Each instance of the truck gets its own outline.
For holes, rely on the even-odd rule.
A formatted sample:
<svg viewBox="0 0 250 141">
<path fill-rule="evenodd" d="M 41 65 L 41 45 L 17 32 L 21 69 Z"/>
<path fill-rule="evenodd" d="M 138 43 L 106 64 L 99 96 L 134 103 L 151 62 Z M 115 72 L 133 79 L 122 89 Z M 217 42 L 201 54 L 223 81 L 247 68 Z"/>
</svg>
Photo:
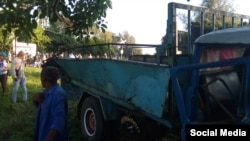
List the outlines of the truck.
<svg viewBox="0 0 250 141">
<path fill-rule="evenodd" d="M 88 47 L 112 46 L 128 46 L 135 48 L 141 47 L 146 48 L 151 47 L 156 49 L 156 54 L 152 55 L 140 55 L 132 54 L 127 60 L 114 58 L 109 53 L 107 58 L 64 58 L 56 55 L 46 61 L 42 66 L 55 66 L 60 70 L 61 78 L 60 84 L 65 90 L 69 97 L 78 98 L 77 112 L 80 122 L 80 126 L 83 134 L 88 141 L 113 140 L 119 140 L 121 135 L 127 134 L 126 139 L 130 137 L 134 140 L 149 141 L 160 139 L 156 137 L 167 134 L 166 138 L 170 140 L 185 140 L 213 136 L 219 136 L 217 129 L 222 132 L 222 136 L 248 136 L 246 135 L 250 121 L 250 96 L 250 75 L 250 26 L 243 26 L 243 19 L 250 19 L 250 16 L 213 10 L 207 8 L 176 3 L 172 2 L 168 4 L 168 13 L 166 43 L 158 45 L 146 44 L 128 44 L 110 43 L 94 45 L 84 45 L 80 47 L 70 48 L 70 51 L 84 49 Z M 184 9 L 188 11 L 188 41 L 185 47 L 178 49 L 178 32 L 176 29 L 176 9 Z M 222 14 L 223 29 L 215 30 L 213 22 L 213 31 L 204 34 L 204 14 L 208 11 L 212 13 L 213 20 L 216 14 Z M 193 42 L 191 42 L 191 20 L 190 11 L 196 11 L 200 12 L 201 18 L 201 35 Z M 225 28 L 225 16 L 231 16 L 232 24 L 230 28 Z M 240 17 L 240 27 L 234 26 L 234 17 Z M 176 53 L 181 50 L 185 53 Z M 64 50 L 58 54 L 68 50 Z"/>
</svg>

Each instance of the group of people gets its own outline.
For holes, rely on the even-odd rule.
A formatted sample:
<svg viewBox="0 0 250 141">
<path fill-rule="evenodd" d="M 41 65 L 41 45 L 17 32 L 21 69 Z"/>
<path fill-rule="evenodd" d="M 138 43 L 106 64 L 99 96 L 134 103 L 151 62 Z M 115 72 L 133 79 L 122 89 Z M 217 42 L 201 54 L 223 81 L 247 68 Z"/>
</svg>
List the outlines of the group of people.
<svg viewBox="0 0 250 141">
<path fill-rule="evenodd" d="M 25 103 L 27 100 L 27 93 L 26 82 L 26 78 L 24 72 L 24 59 L 25 53 L 22 51 L 20 51 L 12 63 L 11 68 L 12 69 L 8 70 L 8 64 L 6 60 L 6 56 L 5 52 L 0 52 L 0 81 L 2 89 L 3 94 L 5 94 L 7 90 L 7 85 L 8 73 L 10 73 L 13 79 L 13 86 L 11 98 L 12 102 L 16 102 L 18 87 L 19 89 L 19 85 L 21 85 L 22 91 L 22 99 Z"/>
<path fill-rule="evenodd" d="M 41 84 L 44 89 L 43 91 L 39 92 L 34 95 L 32 100 L 37 110 L 35 119 L 34 130 L 34 141 L 68 141 L 67 115 L 68 107 L 67 98 L 66 94 L 63 88 L 57 82 L 60 76 L 59 71 L 56 67 L 49 66 L 47 67 L 43 67 L 41 71 L 40 76 Z M 11 74 L 13 81 L 13 86 L 11 99 L 15 104 L 17 97 L 17 92 L 20 84 L 22 89 L 22 101 L 25 102 L 27 101 L 27 97 L 26 78 L 24 71 L 25 66 L 24 61 L 25 53 L 21 50 L 16 56 L 11 64 Z M 6 57 L 2 51 L 0 54 L 0 79 L 3 92 L 6 92 L 7 88 L 7 77 L 8 67 L 5 58 Z"/>
<path fill-rule="evenodd" d="M 33 58 L 34 62 L 34 67 L 36 67 L 40 68 L 43 62 L 47 59 L 47 55 L 46 54 L 42 54 L 39 52 L 38 51 L 36 56 L 34 56 L 34 60 Z"/>
</svg>

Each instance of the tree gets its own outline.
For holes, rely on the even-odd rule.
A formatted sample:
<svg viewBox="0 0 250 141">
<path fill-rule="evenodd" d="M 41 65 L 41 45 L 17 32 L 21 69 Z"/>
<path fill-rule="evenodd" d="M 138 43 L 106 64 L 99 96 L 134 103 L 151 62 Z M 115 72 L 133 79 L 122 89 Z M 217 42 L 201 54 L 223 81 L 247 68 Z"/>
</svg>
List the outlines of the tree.
<svg viewBox="0 0 250 141">
<path fill-rule="evenodd" d="M 234 0 L 203 0 L 203 3 L 202 1 L 201 6 L 206 7 L 210 9 L 221 11 L 224 11 L 230 13 L 234 13 L 235 11 L 235 9 L 233 3 Z M 192 33 L 191 38 L 192 36 L 191 42 L 193 42 L 196 38 L 200 36 L 200 13 L 196 13 L 196 17 L 193 19 L 196 19 L 192 22 L 191 31 L 192 29 Z M 204 33 L 207 33 L 212 31 L 212 14 L 214 14 L 210 12 L 206 12 L 205 14 L 204 12 Z M 215 14 L 215 30 L 218 30 L 223 28 L 222 21 L 223 15 L 219 14 Z M 232 18 L 227 16 L 225 16 L 225 28 L 230 27 L 232 27 L 232 21 L 231 23 Z M 239 21 L 235 24 L 239 26 Z"/>
<path fill-rule="evenodd" d="M 233 2 L 235 0 L 203 0 L 201 6 L 207 7 L 207 8 L 215 10 L 228 12 L 233 13 L 235 12 L 235 7 L 234 9 Z M 204 14 L 205 20 L 205 25 L 210 25 L 211 28 L 212 26 L 212 19 L 211 21 L 212 13 L 210 12 L 208 12 Z M 215 22 L 217 30 L 222 28 L 222 24 L 221 20 L 223 15 L 217 14 L 216 14 L 215 18 L 216 24 Z M 225 17 L 225 23 L 227 27 L 230 27 L 231 25 L 231 17 Z M 197 14 L 196 18 L 195 19 L 196 22 L 200 21 L 200 14 Z"/>
<path fill-rule="evenodd" d="M 201 6 L 208 7 L 206 8 L 217 10 L 231 12 L 233 12 L 231 13 L 235 12 L 235 7 L 234 9 L 233 4 L 234 0 L 203 0 L 201 4 Z"/>
<path fill-rule="evenodd" d="M 201 6 L 206 7 L 214 11 L 223 11 L 228 13 L 232 13 L 235 12 L 235 9 L 233 4 L 232 4 L 234 0 L 203 0 Z M 209 11 L 205 11 L 207 12 L 204 12 L 204 33 L 212 32 L 213 28 L 212 14 L 215 14 L 215 30 L 222 29 L 223 27 L 222 23 L 222 19 L 223 15 L 222 14 L 218 14 L 218 12 L 213 13 Z M 191 45 L 201 34 L 201 22 L 200 24 L 201 18 L 201 12 L 199 11 L 194 11 L 196 10 L 192 11 L 193 15 L 191 15 Z M 187 50 L 188 40 L 188 36 L 187 32 L 184 32 L 178 31 L 178 46 L 179 50 L 181 48 L 183 52 L 187 51 L 190 52 Z M 186 25 L 186 28 L 188 28 L 188 16 L 182 13 L 180 13 L 176 16 L 178 16 L 184 25 Z M 231 27 L 232 21 L 231 23 L 232 18 L 225 15 L 225 28 L 227 27 Z M 167 41 L 168 41 L 166 34 L 162 39 L 162 45 L 167 45 Z M 239 26 L 239 21 L 238 24 L 236 21 L 235 25 Z"/>
<path fill-rule="evenodd" d="M 123 53 L 125 57 L 128 57 L 129 55 L 138 54 L 142 54 L 142 49 L 138 48 L 135 48 L 131 46 L 124 46 L 120 47 L 123 48 L 124 52 L 125 53 Z M 130 44 L 135 44 L 136 42 L 135 37 L 129 34 L 128 31 L 124 31 L 123 33 L 119 33 L 120 40 L 126 41 L 125 42 L 125 43 Z"/>
<path fill-rule="evenodd" d="M 35 35 L 33 29 L 37 27 L 37 19 L 48 19 L 50 23 L 54 23 L 58 21 L 65 23 L 66 27 L 66 33 L 78 36 L 81 36 L 85 34 L 89 34 L 88 29 L 89 27 L 96 26 L 104 31 L 106 28 L 104 17 L 106 17 L 106 11 L 108 8 L 112 8 L 111 4 L 111 0 L 51 0 L 7 0 L 0 2 L 0 19 L 1 19 L 0 23 L 0 27 L 4 27 L 8 33 L 14 32 L 14 35 L 18 38 L 22 40 L 30 41 L 31 37 Z"/>
<path fill-rule="evenodd" d="M 83 44 L 86 45 L 103 44 L 107 43 L 111 43 L 112 41 L 112 32 L 108 31 L 104 32 L 104 33 L 99 31 L 97 28 L 93 28 L 90 30 L 94 33 L 93 34 L 92 36 L 85 36 Z M 108 54 L 113 55 L 115 54 L 115 50 L 114 47 L 110 46 L 90 46 L 92 47 L 87 47 L 82 53 L 86 55 L 91 54 L 97 57 L 97 56 L 101 57 L 105 55 L 103 54 Z"/>
<path fill-rule="evenodd" d="M 45 31 L 45 35 L 49 37 L 51 41 L 47 44 L 46 45 L 46 52 L 59 52 L 67 48 L 70 48 L 75 47 L 80 45 L 80 42 L 76 40 L 73 36 L 69 35 L 65 35 L 65 29 L 61 28 L 60 24 L 55 23 L 53 24 L 52 24 L 43 31 Z"/>
<path fill-rule="evenodd" d="M 51 41 L 51 43 L 47 45 L 47 51 L 50 52 L 59 52 L 66 49 L 67 50 L 70 48 L 77 48 L 71 51 L 75 54 L 80 53 L 84 56 L 86 56 L 91 53 L 94 56 L 102 56 L 105 54 L 109 54 L 114 55 L 116 51 L 114 47 L 110 46 L 93 46 L 89 47 L 88 45 L 111 43 L 113 40 L 113 34 L 109 31 L 103 32 L 98 28 L 94 26 L 94 27 L 89 28 L 88 31 L 93 33 L 89 36 L 85 35 L 82 39 L 76 38 L 74 37 L 76 36 L 65 35 L 65 30 L 61 22 L 58 22 L 55 24 L 48 26 L 45 31 L 46 35 L 50 37 Z"/>
<path fill-rule="evenodd" d="M 109 31 L 104 32 L 106 33 L 100 32 L 100 29 L 94 27 L 88 30 L 94 34 L 91 36 L 85 36 L 83 45 L 88 45 L 100 44 L 109 43 L 120 43 L 121 39 L 122 40 L 126 41 L 123 43 L 134 44 L 136 43 L 135 38 L 126 31 L 122 32 L 124 33 L 119 33 L 119 35 L 115 35 L 115 34 Z M 90 53 L 95 56 L 102 56 L 105 54 L 115 56 L 119 56 L 120 54 L 120 50 L 123 49 L 124 51 L 124 56 L 128 56 L 134 53 L 137 54 L 142 54 L 142 50 L 137 48 L 133 49 L 132 48 L 131 46 L 124 46 L 111 45 L 107 46 L 101 46 L 93 47 L 93 46 L 86 48 L 83 54 L 88 54 Z"/>
<path fill-rule="evenodd" d="M 11 46 L 12 42 L 12 39 L 13 41 L 14 37 L 12 37 L 10 33 L 8 33 L 3 27 L 1 28 L 0 29 L 0 51 L 3 51 L 8 52 Z"/>
<path fill-rule="evenodd" d="M 46 47 L 47 47 L 46 45 L 51 42 L 51 38 L 49 36 L 45 35 L 44 30 L 41 25 L 38 25 L 37 28 L 35 28 L 33 32 L 34 32 L 35 36 L 36 37 L 32 36 L 31 41 L 31 42 L 36 44 L 37 46 L 37 50 L 40 52 L 46 52 Z"/>
</svg>

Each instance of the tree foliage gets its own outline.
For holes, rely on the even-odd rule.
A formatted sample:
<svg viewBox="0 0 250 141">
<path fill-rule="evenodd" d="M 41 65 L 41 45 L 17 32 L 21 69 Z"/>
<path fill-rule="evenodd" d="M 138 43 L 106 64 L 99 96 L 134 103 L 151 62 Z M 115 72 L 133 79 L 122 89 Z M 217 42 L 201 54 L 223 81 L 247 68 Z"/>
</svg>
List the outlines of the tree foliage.
<svg viewBox="0 0 250 141">
<path fill-rule="evenodd" d="M 60 26 L 57 24 L 53 24 L 49 26 L 51 27 L 47 27 L 44 32 L 45 32 L 46 36 L 48 36 L 49 37 L 51 41 L 47 44 L 46 43 L 46 48 L 45 52 L 58 52 L 66 48 L 70 48 L 72 47 L 79 46 L 80 44 L 80 42 L 76 40 L 73 36 L 65 34 L 65 29 Z"/>
<path fill-rule="evenodd" d="M 220 11 L 235 12 L 235 9 L 233 4 L 234 0 L 203 0 L 201 4 L 201 6 L 208 7 L 206 8 L 218 10 Z"/>
<path fill-rule="evenodd" d="M 4 28 L 0 28 L 0 50 L 3 51 L 7 52 L 9 50 L 12 43 L 12 41 L 14 38 L 14 36 L 13 38 L 9 32 L 8 34 Z"/>
<path fill-rule="evenodd" d="M 223 11 L 226 13 L 234 13 L 235 9 L 233 4 L 234 0 L 203 0 L 201 4 L 202 7 L 207 7 L 205 8 L 211 9 L 211 11 L 207 10 L 203 13 L 204 15 L 204 33 L 207 33 L 213 31 L 214 26 L 216 31 L 223 28 L 232 27 L 232 18 L 222 14 L 217 11 Z M 200 35 L 201 37 L 201 12 L 199 11 L 191 11 L 191 43 L 193 43 Z M 178 31 L 179 35 L 178 39 L 179 41 L 178 43 L 179 47 L 182 47 L 183 51 L 187 51 L 184 49 L 187 48 L 188 40 L 188 36 L 187 32 L 184 32 Z M 185 26 L 187 30 L 188 28 L 188 19 L 187 15 L 183 13 L 179 13 L 177 16 Z M 162 39 L 162 44 L 166 45 L 168 40 L 166 34 Z M 236 21 L 238 20 L 235 17 L 234 26 L 239 26 L 240 20 Z M 213 26 L 213 23 L 212 14 L 216 15 L 215 16 L 215 22 Z M 225 16 L 224 23 L 225 24 L 223 27 L 223 21 L 222 23 L 223 16 Z"/>
<path fill-rule="evenodd" d="M 94 34 L 91 36 L 85 36 L 84 41 L 84 45 L 105 44 L 103 43 L 112 43 L 113 39 L 112 40 L 113 33 L 109 31 L 104 32 L 104 33 L 99 31 L 97 28 L 92 28 L 91 30 Z M 116 51 L 114 47 L 112 46 L 92 46 L 90 47 L 85 48 L 87 49 L 82 50 L 82 53 L 86 55 L 91 54 L 96 57 L 102 57 L 106 54 L 115 55 L 116 53 Z"/>
<path fill-rule="evenodd" d="M 5 0 L 7 1 L 2 1 L 0 4 L 0 10 L 1 8 L 0 15 L 0 19 L 1 19 L 0 23 L 0 27 L 5 28 L 2 31 L 3 34 L 6 35 L 6 33 L 10 33 L 14 32 L 14 35 L 18 36 L 22 40 L 27 40 L 31 39 L 31 36 L 34 36 L 33 29 L 36 28 L 37 24 L 36 19 L 35 21 L 35 16 L 31 14 L 32 9 L 33 11 L 33 6 L 31 6 L 33 2 L 30 5 L 29 2 L 31 1 L 27 0 L 25 1 L 17 0 Z"/>
<path fill-rule="evenodd" d="M 224 11 L 230 13 L 234 13 L 235 11 L 235 9 L 233 3 L 234 0 L 203 0 L 201 6 L 207 7 L 207 8 L 220 11 Z M 222 27 L 222 16 L 224 16 L 220 14 L 216 14 L 215 17 L 215 21 L 216 21 L 215 25 L 216 29 L 221 29 Z M 205 18 L 205 22 L 204 20 L 205 25 L 210 25 L 208 26 L 212 27 L 212 19 L 211 21 L 212 13 L 210 12 L 206 12 L 204 16 Z M 231 25 L 231 17 L 225 17 L 225 23 L 227 27 L 230 27 Z M 200 19 L 200 15 L 198 14 L 195 19 L 195 22 L 198 22 Z"/>
<path fill-rule="evenodd" d="M 61 23 L 57 23 L 52 25 L 45 30 L 46 35 L 50 37 L 51 41 L 47 46 L 47 52 L 59 52 L 64 50 L 68 50 L 70 48 L 76 48 L 78 49 L 71 50 L 72 53 L 76 54 L 80 53 L 84 56 L 88 56 L 90 54 L 97 57 L 97 56 L 101 57 L 105 54 L 109 54 L 114 55 L 116 54 L 116 50 L 114 47 L 108 46 L 95 46 L 88 47 L 88 45 L 92 45 L 99 44 L 109 43 L 113 42 L 113 33 L 109 31 L 103 32 L 98 28 L 94 26 L 94 27 L 89 28 L 88 31 L 93 33 L 89 36 L 85 35 L 82 39 L 76 38 L 74 37 L 76 36 L 69 35 L 65 35 L 65 29 L 64 29 L 62 24 Z"/>
<path fill-rule="evenodd" d="M 206 7 L 210 9 L 227 12 L 228 13 L 234 13 L 235 11 L 234 5 L 233 4 L 234 0 L 203 0 L 201 4 L 201 6 Z M 220 14 L 215 14 L 215 22 L 214 24 L 215 30 L 219 30 L 223 28 L 232 27 L 232 18 L 229 16 L 224 15 Z M 191 29 L 192 31 L 191 42 L 193 42 L 196 38 L 200 36 L 200 19 L 201 21 L 200 13 L 198 13 L 194 19 L 195 19 L 192 23 Z M 208 11 L 205 13 L 204 14 L 204 33 L 207 33 L 212 31 L 213 29 L 212 13 Z M 234 23 L 237 26 L 239 26 L 240 19 Z M 223 16 L 225 16 L 224 23 L 226 25 L 223 25 L 222 18 L 223 20 Z"/>
<path fill-rule="evenodd" d="M 34 32 L 35 36 L 32 36 L 31 41 L 31 42 L 36 44 L 37 46 L 37 50 L 40 52 L 44 52 L 46 51 L 47 43 L 48 45 L 51 41 L 51 38 L 45 34 L 44 30 L 41 25 L 38 25 L 37 28 L 35 28 L 33 32 Z"/>
<path fill-rule="evenodd" d="M 34 34 L 33 29 L 37 27 L 37 19 L 48 19 L 50 23 L 54 23 L 58 21 L 65 23 L 66 27 L 66 33 L 81 36 L 89 33 L 88 30 L 89 27 L 96 26 L 104 31 L 107 27 L 105 24 L 104 17 L 106 17 L 106 10 L 112 6 L 111 0 L 6 0 L 0 2 L 0 19 L 1 19 L 0 23 L 0 27 L 5 27 L 4 33 L 8 32 L 9 33 L 13 32 L 19 39 L 29 41 Z"/>
<path fill-rule="evenodd" d="M 125 43 L 130 44 L 135 44 L 136 42 L 135 37 L 131 35 L 130 35 L 128 31 L 124 31 L 121 33 L 119 33 L 119 38 L 123 41 L 125 41 Z M 138 48 L 134 48 L 131 46 L 124 46 L 120 47 L 123 48 L 124 52 L 124 56 L 127 57 L 130 55 L 135 54 L 142 54 L 142 49 Z"/>
<path fill-rule="evenodd" d="M 49 37 L 44 34 L 44 31 L 40 24 L 39 26 L 38 24 L 37 28 L 33 29 L 33 31 L 32 31 L 35 35 L 36 36 L 32 36 L 30 40 L 31 42 L 36 44 L 37 46 L 38 51 L 44 51 L 45 47 L 46 49 L 46 44 L 51 42 L 49 41 L 51 41 Z M 6 51 L 7 53 L 10 49 L 11 50 L 13 40 L 15 39 L 15 35 L 12 33 L 4 32 L 7 30 L 3 27 L 1 28 L 0 29 L 0 39 L 1 51 Z M 20 40 L 22 39 L 20 37 L 18 41 L 23 42 L 24 42 L 24 40 Z"/>
</svg>

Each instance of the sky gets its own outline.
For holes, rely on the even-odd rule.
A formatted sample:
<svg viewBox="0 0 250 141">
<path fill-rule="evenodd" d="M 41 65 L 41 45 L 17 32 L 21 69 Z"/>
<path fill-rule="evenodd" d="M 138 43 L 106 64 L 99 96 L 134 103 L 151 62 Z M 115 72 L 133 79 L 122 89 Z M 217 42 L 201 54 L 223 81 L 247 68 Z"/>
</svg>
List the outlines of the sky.
<svg viewBox="0 0 250 141">
<path fill-rule="evenodd" d="M 165 35 L 166 31 L 167 21 L 167 6 L 169 2 L 175 2 L 199 6 L 202 0 L 190 0 L 188 3 L 187 0 L 112 0 L 112 9 L 107 10 L 107 15 L 106 19 L 108 28 L 108 30 L 116 34 L 126 31 L 131 35 L 135 37 L 136 43 L 141 44 L 161 44 L 161 38 Z M 234 5 L 237 10 L 236 12 L 242 14 L 250 15 L 250 9 L 247 3 L 246 5 L 247 0 L 236 0 Z M 143 53 L 149 53 L 153 50 L 148 50 Z"/>
</svg>

